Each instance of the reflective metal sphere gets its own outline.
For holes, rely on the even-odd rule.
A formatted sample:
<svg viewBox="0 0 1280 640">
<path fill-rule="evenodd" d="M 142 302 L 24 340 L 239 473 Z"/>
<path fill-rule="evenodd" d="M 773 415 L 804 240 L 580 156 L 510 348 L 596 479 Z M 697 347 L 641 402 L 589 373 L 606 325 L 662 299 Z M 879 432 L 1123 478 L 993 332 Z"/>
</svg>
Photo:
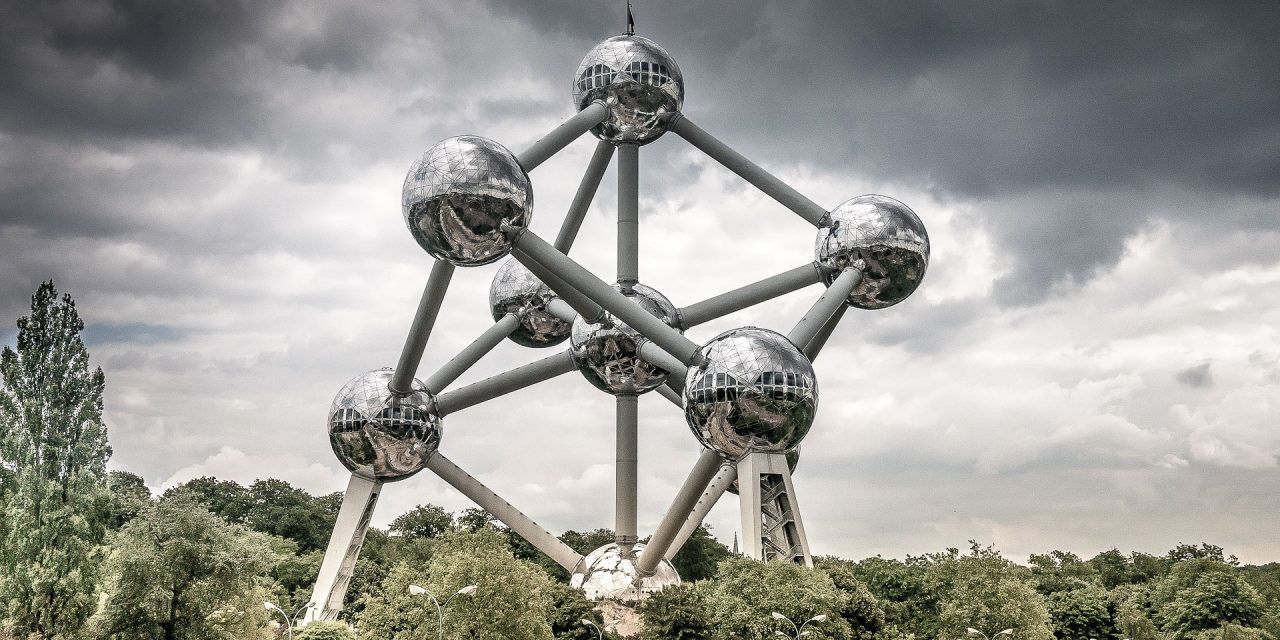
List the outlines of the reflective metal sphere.
<svg viewBox="0 0 1280 640">
<path fill-rule="evenodd" d="M 583 590 L 585 596 L 591 600 L 615 600 L 634 603 L 649 594 L 670 585 L 677 585 L 681 583 L 680 577 L 669 561 L 661 560 L 652 576 L 640 578 L 634 566 L 634 558 L 646 546 L 642 543 L 636 543 L 630 556 L 626 556 L 617 544 L 609 544 L 595 550 L 583 558 L 575 568 L 570 581 L 571 587 Z"/>
<path fill-rule="evenodd" d="M 388 388 L 393 372 L 389 367 L 359 375 L 347 383 L 336 396 L 329 412 L 328 428 L 331 445 L 338 458 L 346 468 L 355 474 L 371 480 L 392 481 L 406 478 L 421 470 L 440 444 L 442 421 L 434 412 L 434 400 L 421 381 L 415 379 L 412 384 L 412 392 L 402 397 L 392 394 Z"/>
<path fill-rule="evenodd" d="M 515 259 L 511 258 L 499 268 L 492 281 L 489 296 L 489 303 L 495 322 L 510 312 L 520 317 L 520 324 L 509 337 L 516 343 L 529 347 L 545 347 L 560 343 L 569 337 L 572 325 L 547 311 L 546 305 L 557 297 L 552 290 Z"/>
<path fill-rule="evenodd" d="M 863 309 L 878 309 L 891 306 L 907 298 L 918 286 L 926 272 L 929 256 L 929 239 L 924 226 L 916 214 L 906 205 L 895 199 L 878 195 L 863 195 L 844 202 L 830 212 L 830 224 L 819 229 L 815 246 L 815 262 L 826 271 L 824 277 L 828 287 L 849 263 L 861 259 L 865 264 L 862 280 L 849 297 L 848 304 Z"/>
<path fill-rule="evenodd" d="M 576 108 L 580 111 L 594 101 L 603 101 L 609 110 L 607 119 L 591 131 L 599 138 L 611 142 L 645 144 L 657 138 L 665 132 L 668 118 L 681 110 L 684 94 L 682 74 L 674 59 L 661 47 L 647 38 L 634 35 L 623 35 L 609 38 L 592 48 L 582 60 L 574 77 L 572 96 Z"/>
<path fill-rule="evenodd" d="M 704 363 L 687 371 L 684 398 L 687 423 L 702 444 L 735 461 L 750 452 L 783 453 L 794 449 L 808 432 L 815 418 L 818 396 L 815 374 L 810 362 L 785 336 L 769 330 L 749 327 L 726 331 L 700 348 Z"/>
<path fill-rule="evenodd" d="M 478 136 L 458 136 L 443 140 L 426 151 L 409 170 L 402 189 L 402 209 L 405 220 L 414 238 L 429 254 L 458 266 L 475 266 L 493 262 L 510 252 L 510 242 L 501 230 L 501 225 L 526 226 L 531 218 L 533 199 L 529 178 L 512 154 L 500 144 Z"/>
<path fill-rule="evenodd" d="M 786 453 L 785 456 L 788 466 L 789 471 L 794 473 L 797 467 L 800 454 L 800 448 L 798 445 L 796 448 Z M 730 494 L 739 495 L 739 482 L 736 478 L 727 490 Z"/>
<path fill-rule="evenodd" d="M 613 395 L 644 393 L 658 387 L 671 373 L 640 358 L 638 354 L 640 346 L 646 339 L 628 325 L 610 315 L 602 323 L 589 324 L 580 317 L 574 321 L 571 336 L 571 349 L 579 369 L 594 386 Z M 674 323 L 676 308 L 665 296 L 648 286 L 636 284 L 628 297 L 655 316 L 670 324 Z"/>
</svg>

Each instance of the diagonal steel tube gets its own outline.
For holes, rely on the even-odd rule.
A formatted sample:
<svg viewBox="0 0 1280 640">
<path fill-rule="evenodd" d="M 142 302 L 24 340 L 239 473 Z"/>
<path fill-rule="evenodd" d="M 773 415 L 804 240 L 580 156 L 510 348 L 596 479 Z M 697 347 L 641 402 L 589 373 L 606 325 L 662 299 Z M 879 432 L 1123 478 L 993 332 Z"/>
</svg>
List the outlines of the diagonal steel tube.
<svg viewBox="0 0 1280 640">
<path fill-rule="evenodd" d="M 812 361 L 816 359 L 817 356 L 839 323 L 845 313 L 849 308 L 847 304 L 839 306 L 834 313 L 818 333 L 802 348 L 802 352 Z"/>
<path fill-rule="evenodd" d="M 697 148 L 815 226 L 820 226 L 827 217 L 827 211 L 780 180 L 709 134 L 681 114 L 676 114 L 670 121 L 668 128 L 692 144 Z"/>
<path fill-rule="evenodd" d="M 617 281 L 625 294 L 630 294 L 633 286 L 638 282 L 639 230 L 638 200 L 639 196 L 639 146 L 634 144 L 619 145 L 617 231 Z"/>
<path fill-rule="evenodd" d="M 580 555 L 545 529 L 437 451 L 427 461 L 428 468 L 460 492 L 487 511 L 569 572 L 573 572 L 581 559 Z"/>
<path fill-rule="evenodd" d="M 615 542 L 629 553 L 637 540 L 638 468 L 638 397 L 634 395 L 618 395 L 616 399 L 615 514 Z"/>
<path fill-rule="evenodd" d="M 561 124 L 516 157 L 517 161 L 526 172 L 531 171 L 566 146 L 576 138 L 604 120 L 608 111 L 602 102 L 595 102 Z"/>
<path fill-rule="evenodd" d="M 658 394 L 670 401 L 676 406 L 682 409 L 684 405 L 682 398 L 681 393 L 675 391 L 665 384 L 658 387 L 656 390 Z"/>
<path fill-rule="evenodd" d="M 605 316 L 605 310 L 593 300 L 565 282 L 558 276 L 539 262 L 522 258 L 523 251 L 518 247 L 514 247 L 512 252 L 513 256 L 541 281 L 554 291 L 563 302 L 567 304 L 577 315 L 581 315 L 587 322 L 592 323 L 600 321 Z"/>
<path fill-rule="evenodd" d="M 435 260 L 395 371 L 388 385 L 391 392 L 399 394 L 408 394 L 438 314 L 454 270 L 454 265 L 443 260 Z"/>
<path fill-rule="evenodd" d="M 513 255 L 532 271 L 537 266 L 552 272 L 571 288 L 577 290 L 685 364 L 695 364 L 699 359 L 698 346 L 660 319 L 654 316 L 574 261 L 558 251 L 527 228 L 508 228 L 508 232 L 515 234 Z M 543 281 L 558 294 L 564 293 L 555 289 L 555 283 Z"/>
<path fill-rule="evenodd" d="M 703 494 L 723 463 L 721 456 L 710 449 L 704 449 L 696 463 L 645 548 L 640 554 L 635 565 L 638 573 L 643 576 L 652 575 L 659 563 L 664 557 L 682 526 L 687 519 L 698 499 Z"/>
<path fill-rule="evenodd" d="M 614 152 L 614 145 L 603 140 L 598 143 L 581 182 L 562 224 L 554 244 L 558 251 L 567 254 L 573 244 L 587 212 Z"/>
<path fill-rule="evenodd" d="M 440 417 L 555 377 L 576 369 L 571 352 L 567 350 L 440 395 L 435 400 Z"/>
<path fill-rule="evenodd" d="M 665 559 L 671 560 L 683 545 L 702 523 L 709 512 L 723 495 L 732 485 L 737 477 L 737 470 L 736 465 L 725 462 L 722 466 L 695 505 L 692 511 L 665 554 Z"/>
<path fill-rule="evenodd" d="M 438 394 L 511 334 L 520 324 L 519 315 L 512 313 L 508 313 L 500 319 L 431 376 L 423 384 L 431 394 Z"/>
<path fill-rule="evenodd" d="M 802 350 L 809 345 L 834 315 L 839 307 L 846 304 L 847 298 L 863 277 L 861 268 L 850 266 L 844 270 L 819 298 L 788 335 L 789 340 Z"/>
<path fill-rule="evenodd" d="M 681 328 L 686 329 L 736 312 L 746 308 L 819 282 L 821 273 L 815 264 L 808 263 L 792 269 L 688 306 L 679 310 L 678 315 Z"/>
</svg>

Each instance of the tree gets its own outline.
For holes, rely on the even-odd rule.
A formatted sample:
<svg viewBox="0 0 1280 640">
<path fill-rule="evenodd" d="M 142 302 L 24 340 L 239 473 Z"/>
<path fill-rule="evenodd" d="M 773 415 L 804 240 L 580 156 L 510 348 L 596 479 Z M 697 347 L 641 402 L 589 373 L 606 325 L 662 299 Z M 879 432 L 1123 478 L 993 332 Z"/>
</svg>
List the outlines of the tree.
<svg viewBox="0 0 1280 640">
<path fill-rule="evenodd" d="M 101 636 L 115 640 L 236 640 L 270 637 L 266 626 L 268 617 L 264 607 L 266 575 L 279 560 L 267 536 L 227 522 L 212 513 L 190 495 L 178 493 L 149 506 L 117 534 L 109 568 L 111 578 L 100 621 Z"/>
<path fill-rule="evenodd" d="M 712 640 L 714 631 L 704 599 L 703 589 L 687 583 L 667 587 L 650 595 L 641 604 L 639 608 L 642 620 L 643 637 L 647 640 Z"/>
<path fill-rule="evenodd" d="M 108 476 L 107 486 L 109 493 L 106 506 L 105 523 L 109 530 L 115 531 L 134 518 L 152 499 L 151 493 L 140 476 L 126 471 L 111 471 Z"/>
<path fill-rule="evenodd" d="M 1055 637 L 1061 640 L 1092 640 L 1112 637 L 1116 631 L 1108 606 L 1108 593 L 1097 585 L 1087 585 L 1076 589 L 1060 590 L 1053 593 L 1045 599 Z"/>
<path fill-rule="evenodd" d="M 1229 622 L 1244 626 L 1252 626 L 1261 621 L 1264 613 L 1264 603 L 1261 597 L 1236 569 L 1218 558 L 1207 557 L 1182 560 L 1156 588 L 1152 596 L 1156 609 L 1156 618 L 1162 630 L 1178 639 L 1185 638 L 1198 631 L 1214 629 Z"/>
<path fill-rule="evenodd" d="M 929 569 L 929 584 L 939 595 L 938 637 L 953 639 L 966 637 L 968 627 L 991 633 L 1008 628 L 1013 629 L 1014 637 L 1020 640 L 1049 640 L 1053 637 L 1049 615 L 1042 598 L 1036 591 L 1030 571 L 1003 558 L 995 550 L 972 543 L 970 555 L 961 556 L 954 549 L 943 555 L 936 556 Z"/>
<path fill-rule="evenodd" d="M 356 636 L 347 624 L 342 622 L 327 622 L 322 621 L 310 623 L 293 637 L 297 640 L 356 640 Z"/>
<path fill-rule="evenodd" d="M 573 530 L 566 531 L 558 538 L 579 554 L 586 555 L 599 548 L 615 541 L 615 534 L 612 529 L 604 528 L 600 528 L 584 533 Z"/>
<path fill-rule="evenodd" d="M 837 588 L 827 573 L 784 562 L 762 562 L 743 557 L 733 557 L 722 562 L 706 603 L 719 639 L 734 634 L 744 638 L 771 637 L 777 631 L 792 631 L 788 623 L 774 619 L 772 613 L 777 612 L 798 623 L 822 614 L 828 617 L 824 622 L 808 626 L 812 640 L 853 638 L 851 627 L 839 615 L 847 603 L 847 596 Z"/>
<path fill-rule="evenodd" d="M 1047 554 L 1031 554 L 1029 561 L 1032 574 L 1036 581 L 1036 590 L 1047 596 L 1056 592 L 1079 589 L 1099 581 L 1093 566 L 1082 559 L 1074 553 L 1055 550 Z"/>
<path fill-rule="evenodd" d="M 102 418 L 105 378 L 100 368 L 89 370 L 89 355 L 79 334 L 84 326 L 69 295 L 59 298 L 52 282 L 44 282 L 32 297 L 30 316 L 19 318 L 16 350 L 6 346 L 0 356 L 0 465 L 11 472 L 0 518 L 6 522 L 0 547 L 0 607 L 17 633 L 49 637 L 75 637 L 93 610 L 105 532 L 102 506 L 107 476 L 105 466 L 111 452 Z"/>
<path fill-rule="evenodd" d="M 878 600 L 885 614 L 886 628 L 894 629 L 898 633 L 923 638 L 937 638 L 939 608 L 938 593 L 928 585 L 928 569 L 931 561 L 923 557 L 909 557 L 904 561 L 873 557 L 862 560 L 852 566 L 854 574 Z"/>
<path fill-rule="evenodd" d="M 390 525 L 390 531 L 395 534 L 407 539 L 422 538 L 426 539 L 438 537 L 453 528 L 453 515 L 441 507 L 429 504 L 419 506 L 397 517 Z"/>
<path fill-rule="evenodd" d="M 446 637 L 479 640 L 550 640 L 552 636 L 548 619 L 552 604 L 550 579 L 538 568 L 513 556 L 502 533 L 489 528 L 474 532 L 452 532 L 437 540 L 430 562 L 425 570 L 406 564 L 397 565 L 388 574 L 379 593 L 365 598 L 357 626 L 363 640 L 434 640 L 437 628 L 437 610 L 430 597 L 409 594 L 409 585 L 419 585 L 439 597 L 441 601 L 470 584 L 478 588 L 471 596 L 457 596 L 448 605 L 444 628 Z"/>
<path fill-rule="evenodd" d="M 553 636 L 559 640 L 597 640 L 596 632 L 580 621 L 584 619 L 590 620 L 601 627 L 605 624 L 600 613 L 596 611 L 592 602 L 586 598 L 581 590 L 572 588 L 565 582 L 556 581 L 551 583 L 549 591 L 552 607 L 549 619 Z"/>
<path fill-rule="evenodd" d="M 816 567 L 829 575 L 837 588 L 845 594 L 846 601 L 839 614 L 851 627 L 852 637 L 862 640 L 872 640 L 880 635 L 886 624 L 886 616 L 878 600 L 857 576 L 854 563 L 836 558 L 821 558 L 815 563 Z"/>
<path fill-rule="evenodd" d="M 678 573 L 684 580 L 693 581 L 707 579 L 714 575 L 719 562 L 731 555 L 730 550 L 710 534 L 709 525 L 700 525 L 671 560 Z"/>
<path fill-rule="evenodd" d="M 247 489 L 234 481 L 223 481 L 206 476 L 197 478 L 171 488 L 164 492 L 161 498 L 167 498 L 178 493 L 188 493 L 201 502 L 208 510 L 229 522 L 239 524 L 247 524 L 250 507 L 250 500 Z"/>
<path fill-rule="evenodd" d="M 337 516 L 329 514 L 323 501 L 284 481 L 276 479 L 256 480 L 247 490 L 248 508 L 246 515 L 246 524 L 255 530 L 295 541 L 302 553 L 325 549 Z"/>
</svg>

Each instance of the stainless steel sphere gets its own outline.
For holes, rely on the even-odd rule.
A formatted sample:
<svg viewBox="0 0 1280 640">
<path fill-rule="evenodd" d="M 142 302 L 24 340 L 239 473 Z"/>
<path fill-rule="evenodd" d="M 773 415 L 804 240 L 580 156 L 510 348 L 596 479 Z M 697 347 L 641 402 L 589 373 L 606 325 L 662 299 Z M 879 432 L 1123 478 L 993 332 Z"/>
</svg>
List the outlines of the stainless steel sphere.
<svg viewBox="0 0 1280 640">
<path fill-rule="evenodd" d="M 786 453 L 785 456 L 789 471 L 794 474 L 797 467 L 800 454 L 800 448 L 798 445 L 796 448 Z M 739 482 L 736 478 L 726 490 L 735 495 L 739 495 Z"/>
<path fill-rule="evenodd" d="M 646 339 L 628 325 L 610 315 L 602 323 L 589 324 L 580 317 L 573 322 L 570 344 L 578 368 L 593 385 L 606 392 L 615 395 L 644 393 L 658 387 L 671 373 L 640 358 L 639 347 Z M 628 297 L 650 313 L 672 325 L 676 316 L 676 308 L 665 296 L 648 286 L 636 284 Z"/>
<path fill-rule="evenodd" d="M 687 422 L 700 442 L 734 462 L 749 452 L 784 453 L 797 447 L 812 426 L 818 401 L 818 391 L 812 363 L 784 336 L 770 330 L 748 327 L 725 332 L 705 344 L 699 351 L 705 358 L 702 364 L 689 370 L 685 380 L 684 401 Z"/>
<path fill-rule="evenodd" d="M 408 477 L 421 470 L 439 445 L 442 429 L 441 419 L 434 413 L 434 400 L 421 381 L 414 379 L 409 395 L 397 396 L 387 388 L 394 372 L 389 368 L 383 368 L 356 377 L 343 386 L 335 398 L 329 412 L 328 425 L 330 443 L 339 460 L 352 473 L 371 480 L 392 481 Z"/>
<path fill-rule="evenodd" d="M 529 178 L 514 156 L 502 145 L 484 138 L 469 135 L 448 138 L 431 147 L 413 164 L 406 177 L 402 190 L 402 209 L 405 220 L 414 238 L 430 255 L 458 266 L 474 266 L 494 262 L 510 252 L 511 243 L 500 228 L 505 222 L 515 226 L 527 226 L 532 215 L 533 197 Z"/>
<path fill-rule="evenodd" d="M 570 581 L 571 587 L 581 589 L 587 598 L 594 601 L 607 600 L 634 602 L 641 600 L 648 594 L 668 586 L 681 584 L 681 578 L 668 560 L 661 560 L 652 576 L 641 578 L 634 565 L 635 556 L 646 546 L 642 543 L 636 543 L 631 555 L 627 555 L 617 544 L 609 544 L 595 550 L 583 558 L 575 568 Z"/>
<path fill-rule="evenodd" d="M 830 223 L 819 229 L 815 245 L 815 261 L 825 272 L 825 282 L 829 286 L 844 268 L 857 259 L 865 262 L 862 280 L 849 297 L 848 302 L 851 306 L 864 309 L 878 309 L 891 306 L 905 299 L 914 292 L 925 275 L 929 258 L 929 239 L 923 223 L 909 207 L 896 199 L 878 195 L 863 195 L 844 202 L 830 212 Z"/>
<path fill-rule="evenodd" d="M 509 338 L 517 343 L 529 347 L 546 347 L 561 343 L 570 336 L 572 325 L 547 311 L 546 305 L 556 297 L 553 291 L 519 262 L 511 257 L 499 268 L 492 281 L 489 296 L 490 309 L 496 322 L 509 313 L 517 314 L 521 322 Z"/>
<path fill-rule="evenodd" d="M 594 101 L 603 101 L 608 109 L 608 119 L 591 130 L 595 136 L 608 142 L 645 144 L 665 133 L 668 118 L 681 110 L 684 94 L 682 74 L 674 59 L 661 47 L 649 39 L 634 35 L 623 35 L 609 38 L 593 47 L 581 61 L 574 78 L 572 96 L 576 108 L 580 111 Z"/>
</svg>

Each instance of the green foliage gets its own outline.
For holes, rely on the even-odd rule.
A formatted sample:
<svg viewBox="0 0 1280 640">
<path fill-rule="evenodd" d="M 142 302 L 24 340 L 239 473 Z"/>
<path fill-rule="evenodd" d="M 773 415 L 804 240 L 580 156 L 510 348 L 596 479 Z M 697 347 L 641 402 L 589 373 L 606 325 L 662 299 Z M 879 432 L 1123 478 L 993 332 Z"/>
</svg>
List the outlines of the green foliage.
<svg viewBox="0 0 1280 640">
<path fill-rule="evenodd" d="M 680 585 L 670 586 L 650 595 L 639 607 L 642 620 L 642 635 L 645 640 L 710 640 L 715 637 L 705 599 L 705 589 L 685 583 Z"/>
<path fill-rule="evenodd" d="M 936 638 L 940 605 L 937 592 L 928 587 L 928 558 L 910 557 L 905 561 L 891 560 L 873 556 L 852 565 L 853 573 L 877 599 L 885 615 L 886 628 L 896 629 L 899 634 L 913 635 L 918 638 Z"/>
<path fill-rule="evenodd" d="M 134 518 L 153 498 L 141 476 L 125 471 L 113 471 L 108 474 L 107 486 L 109 493 L 106 503 L 104 518 L 107 529 L 115 531 Z"/>
<path fill-rule="evenodd" d="M 313 622 L 294 635 L 295 640 L 356 640 L 356 636 L 347 624 L 342 622 Z"/>
<path fill-rule="evenodd" d="M 424 538 L 435 538 L 453 529 L 453 515 L 441 507 L 429 504 L 420 506 L 397 517 L 390 525 L 390 532 L 407 539 Z"/>
<path fill-rule="evenodd" d="M 441 538 L 433 550 L 432 559 L 425 571 L 403 564 L 392 569 L 383 583 L 380 594 L 365 599 L 365 609 L 357 620 L 361 638 L 367 640 L 427 640 L 436 636 L 437 611 L 430 596 L 412 596 L 408 590 L 411 583 L 422 586 L 448 603 L 444 625 L 446 637 L 462 637 L 478 640 L 547 640 L 553 637 L 548 619 L 552 606 L 551 583 L 547 575 L 536 567 L 513 557 L 501 532 L 481 528 L 476 532 L 453 532 Z M 446 598 L 468 585 L 477 585 L 475 595 Z"/>
<path fill-rule="evenodd" d="M 1177 639 L 1186 638 L 1198 631 L 1214 629 L 1226 623 L 1234 623 L 1245 626 L 1253 626 L 1262 620 L 1265 609 L 1263 599 L 1235 568 L 1223 561 L 1218 547 L 1218 555 L 1181 560 L 1157 586 L 1151 596 L 1156 608 L 1156 618 L 1162 631 Z"/>
<path fill-rule="evenodd" d="M 1034 554 L 1030 556 L 1029 563 L 1037 591 L 1046 596 L 1058 592 L 1079 589 L 1098 582 L 1098 577 L 1092 565 L 1084 561 L 1073 553 L 1054 550 L 1047 554 Z"/>
<path fill-rule="evenodd" d="M 550 584 L 549 590 L 552 606 L 549 620 L 553 636 L 558 639 L 569 640 L 596 640 L 597 633 L 587 625 L 582 624 L 581 620 L 588 619 L 603 628 L 604 624 L 602 616 L 595 610 L 592 602 L 587 599 L 581 590 L 572 588 L 562 581 L 555 581 Z"/>
<path fill-rule="evenodd" d="M 103 554 L 106 464 L 111 452 L 102 418 L 105 377 L 100 369 L 89 370 L 89 355 L 79 334 L 84 326 L 69 295 L 59 298 L 52 282 L 44 282 L 32 297 L 30 315 L 19 318 L 16 350 L 6 346 L 0 356 L 0 467 L 5 469 L 3 501 L 0 505 L 0 568 L 0 615 L 17 634 L 51 638 L 77 638 L 93 610 Z"/>
<path fill-rule="evenodd" d="M 820 639 L 844 639 L 853 637 L 849 624 L 838 615 L 845 607 L 849 596 L 837 588 L 828 574 L 819 570 L 810 570 L 795 564 L 779 562 L 762 562 L 736 556 L 720 563 L 717 579 L 712 584 L 706 604 L 718 639 L 728 638 L 732 634 L 748 638 L 772 636 L 775 631 L 793 631 L 789 622 L 772 619 L 771 612 L 778 612 L 798 624 L 819 615 L 827 615 L 827 621 L 809 626 L 811 633 L 807 638 Z"/>
<path fill-rule="evenodd" d="M 1050 640 L 1053 636 L 1048 612 L 1041 596 L 1037 593 L 1029 570 L 1006 560 L 991 548 L 982 548 L 974 542 L 970 554 L 961 556 L 954 550 L 936 557 L 929 569 L 929 583 L 940 595 L 939 638 L 954 639 L 965 637 L 970 627 L 990 634 L 1008 628 L 1013 630 L 1013 636 L 1019 640 Z"/>
<path fill-rule="evenodd" d="M 1229 623 L 1220 627 L 1199 631 L 1189 636 L 1190 640 L 1275 640 L 1274 635 L 1262 629 Z"/>
<path fill-rule="evenodd" d="M 827 573 L 837 588 L 845 594 L 846 600 L 838 615 L 848 623 L 852 631 L 852 637 L 861 640 L 870 640 L 876 637 L 884 630 L 886 623 L 886 615 L 878 600 L 858 576 L 854 563 L 844 560 L 829 557 L 819 559 L 816 563 L 817 568 Z"/>
<path fill-rule="evenodd" d="M 692 581 L 707 579 L 715 574 L 718 563 L 731 555 L 731 551 L 710 534 L 709 525 L 700 525 L 671 560 L 673 565 L 683 580 Z"/>
<path fill-rule="evenodd" d="M 301 552 L 326 548 L 337 514 L 329 514 L 322 501 L 280 479 L 256 480 L 249 488 L 247 494 L 249 505 L 246 522 L 254 530 L 296 541 Z"/>
<path fill-rule="evenodd" d="M 571 530 L 565 532 L 558 538 L 581 555 L 586 555 L 600 547 L 614 542 L 615 534 L 612 529 L 604 528 L 599 528 L 585 533 Z"/>
<path fill-rule="evenodd" d="M 162 494 L 162 499 L 181 493 L 187 493 L 200 502 L 211 512 L 232 523 L 247 524 L 250 502 L 247 489 L 234 481 L 222 481 L 208 476 L 194 479 L 169 489 Z"/>
<path fill-rule="evenodd" d="M 1092 584 L 1073 589 L 1056 591 L 1045 599 L 1055 636 L 1060 640 L 1099 640 L 1113 636 L 1116 631 L 1109 608 L 1108 593 L 1100 587 Z"/>
<path fill-rule="evenodd" d="M 115 549 L 108 564 L 110 579 L 99 623 L 101 637 L 122 640 L 239 640 L 266 638 L 267 613 L 262 605 L 266 595 L 262 578 L 280 559 L 267 536 L 227 522 L 213 514 L 191 496 L 179 493 L 147 507 L 115 535 Z"/>
</svg>

